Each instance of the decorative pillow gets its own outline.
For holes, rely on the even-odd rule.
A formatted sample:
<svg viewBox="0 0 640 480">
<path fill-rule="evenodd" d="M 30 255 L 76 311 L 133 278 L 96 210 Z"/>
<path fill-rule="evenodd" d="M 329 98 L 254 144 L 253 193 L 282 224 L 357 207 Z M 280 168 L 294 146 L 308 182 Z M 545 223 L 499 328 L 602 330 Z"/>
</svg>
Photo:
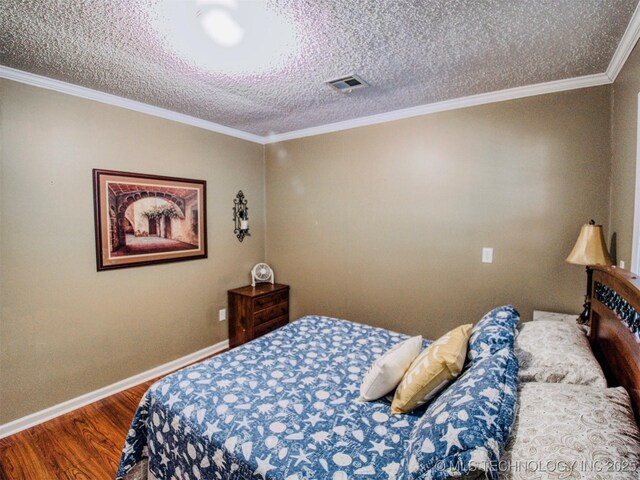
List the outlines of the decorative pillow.
<svg viewBox="0 0 640 480">
<path fill-rule="evenodd" d="M 469 347 L 467 357 L 468 362 L 472 362 L 478 359 L 481 359 L 491 355 L 502 348 L 513 348 L 517 325 L 520 320 L 520 316 L 517 310 L 511 305 L 505 305 L 494 309 L 487 313 L 473 328 L 469 343 Z"/>
<path fill-rule="evenodd" d="M 500 463 L 500 479 L 594 479 L 637 480 L 640 476 L 640 432 L 636 426 L 628 395 L 623 387 L 604 389 L 589 386 L 541 383 L 528 383 L 520 385 L 518 410 L 512 432 Z"/>
<path fill-rule="evenodd" d="M 520 363 L 519 377 L 521 382 L 537 382 L 577 384 L 603 387 L 607 386 L 604 374 L 590 347 L 588 340 L 583 332 L 576 324 L 547 320 L 540 320 L 523 324 L 515 341 L 515 351 Z"/>
<path fill-rule="evenodd" d="M 411 480 L 426 479 L 441 480 L 484 472 L 487 479 L 497 479 L 497 470 L 500 457 L 508 438 L 515 415 L 518 365 L 516 356 L 511 349 L 505 348 L 488 357 L 474 362 L 462 375 L 431 403 L 411 433 L 404 463 L 403 478 Z"/>
<path fill-rule="evenodd" d="M 371 401 L 379 399 L 396 388 L 402 379 L 405 373 L 411 364 L 420 353 L 422 345 L 422 336 L 415 336 L 404 341 L 396 345 L 389 350 L 375 361 L 365 375 L 360 390 L 360 400 L 365 401 Z"/>
<path fill-rule="evenodd" d="M 395 414 L 407 413 L 431 400 L 436 395 L 447 385 L 460 374 L 464 365 L 469 337 L 472 325 L 468 324 L 455 328 L 434 342 L 414 360 L 399 384 L 392 403 L 391 412 Z"/>
</svg>

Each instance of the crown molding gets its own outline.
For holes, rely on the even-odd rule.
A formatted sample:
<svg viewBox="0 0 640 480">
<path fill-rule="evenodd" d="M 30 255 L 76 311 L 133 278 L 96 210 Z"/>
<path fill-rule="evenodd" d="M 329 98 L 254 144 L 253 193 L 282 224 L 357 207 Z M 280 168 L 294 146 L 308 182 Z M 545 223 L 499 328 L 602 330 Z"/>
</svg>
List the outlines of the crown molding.
<svg viewBox="0 0 640 480">
<path fill-rule="evenodd" d="M 612 82 L 614 82 L 634 48 L 640 37 L 640 4 L 638 4 L 621 40 L 607 68 L 606 73 Z"/>
<path fill-rule="evenodd" d="M 97 401 L 156 378 L 161 377 L 229 348 L 228 339 L 218 343 L 128 378 L 115 383 L 64 402 L 7 423 L 0 425 L 0 439 L 14 434 L 50 420 Z"/>
<path fill-rule="evenodd" d="M 208 121 L 169 110 L 80 86 L 0 65 L 0 77 L 22 83 L 55 91 L 123 108 L 181 123 L 197 127 L 260 144 L 264 144 L 264 138 L 260 136 Z"/>
<path fill-rule="evenodd" d="M 428 104 L 349 120 L 273 135 L 266 137 L 266 144 L 270 144 L 289 140 L 382 123 L 424 115 L 486 104 L 569 90 L 598 86 L 612 83 L 610 77 L 605 73 L 579 77 L 502 90 Z"/>
<path fill-rule="evenodd" d="M 596 74 L 491 92 L 407 108 L 384 113 L 267 136 L 261 136 L 132 100 L 7 67 L 0 65 L 0 78 L 3 78 L 124 108 L 201 128 L 263 145 L 371 125 L 418 116 L 527 97 L 613 83 L 608 73 Z M 640 15 L 634 14 L 634 18 L 640 25 Z M 640 28 L 636 28 L 635 36 L 640 32 Z M 619 45 L 616 55 L 622 49 Z"/>
</svg>

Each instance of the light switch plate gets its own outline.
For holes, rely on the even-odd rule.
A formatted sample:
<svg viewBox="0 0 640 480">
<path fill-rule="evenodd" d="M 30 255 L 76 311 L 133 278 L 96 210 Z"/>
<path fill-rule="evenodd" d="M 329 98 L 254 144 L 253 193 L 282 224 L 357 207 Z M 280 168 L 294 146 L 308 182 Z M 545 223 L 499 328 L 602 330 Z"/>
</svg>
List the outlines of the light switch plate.
<svg viewBox="0 0 640 480">
<path fill-rule="evenodd" d="M 482 263 L 493 263 L 493 248 L 484 247 L 482 250 Z"/>
<path fill-rule="evenodd" d="M 226 309 L 224 308 L 219 310 L 219 321 L 222 321 L 226 320 Z"/>
</svg>

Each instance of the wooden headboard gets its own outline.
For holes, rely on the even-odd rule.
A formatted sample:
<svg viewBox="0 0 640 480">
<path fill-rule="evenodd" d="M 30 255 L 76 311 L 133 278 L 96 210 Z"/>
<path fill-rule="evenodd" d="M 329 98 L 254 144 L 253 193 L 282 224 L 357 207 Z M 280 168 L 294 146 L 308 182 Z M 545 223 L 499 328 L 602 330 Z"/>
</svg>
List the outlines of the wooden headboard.
<svg viewBox="0 0 640 480">
<path fill-rule="evenodd" d="M 637 421 L 640 425 L 640 341 L 636 335 L 640 333 L 640 280 L 637 275 L 616 267 L 593 267 L 591 303 L 591 328 L 589 336 L 592 347 L 605 373 L 610 387 L 623 386 L 630 394 Z"/>
</svg>

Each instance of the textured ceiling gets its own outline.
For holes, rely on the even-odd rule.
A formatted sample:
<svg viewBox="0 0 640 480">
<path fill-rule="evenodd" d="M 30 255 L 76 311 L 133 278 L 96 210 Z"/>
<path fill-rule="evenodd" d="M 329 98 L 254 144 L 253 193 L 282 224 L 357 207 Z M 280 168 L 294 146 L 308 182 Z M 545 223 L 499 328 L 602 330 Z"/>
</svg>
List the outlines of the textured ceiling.
<svg viewBox="0 0 640 480">
<path fill-rule="evenodd" d="M 127 98 L 263 136 L 301 129 L 481 93 L 605 72 L 639 0 L 191 0 L 0 0 L 0 64 Z M 349 94 L 335 92 L 322 82 L 352 73 L 357 73 L 372 86 Z"/>
</svg>

